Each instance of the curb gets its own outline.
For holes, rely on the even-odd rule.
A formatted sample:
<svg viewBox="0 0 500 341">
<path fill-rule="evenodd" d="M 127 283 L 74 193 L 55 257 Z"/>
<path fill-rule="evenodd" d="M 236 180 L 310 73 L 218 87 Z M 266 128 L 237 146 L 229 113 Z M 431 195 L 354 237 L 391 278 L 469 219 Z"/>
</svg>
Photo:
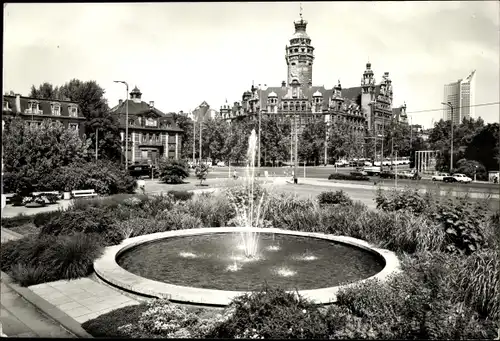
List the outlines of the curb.
<svg viewBox="0 0 500 341">
<path fill-rule="evenodd" d="M 84 330 L 79 323 L 68 315 L 27 288 L 22 287 L 14 283 L 12 279 L 5 273 L 1 271 L 1 279 L 3 283 L 50 318 L 59 324 L 64 328 L 79 338 L 93 338 L 93 336 Z"/>
</svg>

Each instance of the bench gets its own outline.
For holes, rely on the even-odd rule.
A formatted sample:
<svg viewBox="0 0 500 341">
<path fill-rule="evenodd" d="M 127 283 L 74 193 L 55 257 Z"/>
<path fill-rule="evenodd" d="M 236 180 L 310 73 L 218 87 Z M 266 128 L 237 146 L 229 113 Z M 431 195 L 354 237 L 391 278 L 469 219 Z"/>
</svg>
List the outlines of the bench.
<svg viewBox="0 0 500 341">
<path fill-rule="evenodd" d="M 75 190 L 71 191 L 71 194 L 73 198 L 88 197 L 93 197 L 98 195 L 96 194 L 94 189 L 90 189 L 86 190 Z"/>
</svg>

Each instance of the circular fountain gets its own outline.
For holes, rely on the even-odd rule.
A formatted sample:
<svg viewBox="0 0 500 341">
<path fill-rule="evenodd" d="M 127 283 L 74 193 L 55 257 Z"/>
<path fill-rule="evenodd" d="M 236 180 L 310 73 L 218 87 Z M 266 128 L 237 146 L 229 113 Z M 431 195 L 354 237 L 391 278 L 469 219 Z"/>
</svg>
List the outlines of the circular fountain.
<svg viewBox="0 0 500 341">
<path fill-rule="evenodd" d="M 298 290 L 301 295 L 319 304 L 335 303 L 338 289 L 375 278 L 383 281 L 390 275 L 399 270 L 399 261 L 393 252 L 372 247 L 367 242 L 349 237 L 275 229 L 224 227 L 181 230 L 158 233 L 126 239 L 122 244 L 107 248 L 103 256 L 94 263 L 94 269 L 100 278 L 116 287 L 141 295 L 168 299 L 180 302 L 221 306 L 228 305 L 233 298 L 247 292 L 260 289 L 266 283 L 271 286 L 277 285 L 291 291 Z M 260 233 L 258 252 L 252 256 L 246 256 L 240 243 L 236 243 L 240 233 Z M 278 249 L 268 247 L 280 245 Z"/>
<path fill-rule="evenodd" d="M 261 289 L 263 285 L 278 286 L 290 291 L 295 291 L 318 304 L 335 303 L 338 289 L 371 279 L 385 280 L 389 275 L 399 271 L 399 261 L 393 252 L 373 247 L 364 241 L 348 237 L 257 227 L 262 225 L 262 213 L 265 207 L 264 194 L 259 198 L 254 198 L 256 134 L 253 130 L 249 140 L 248 159 L 252 161 L 247 168 L 246 185 L 248 196 L 245 205 L 235 203 L 239 201 L 228 192 L 230 199 L 235 204 L 237 221 L 244 227 L 221 227 L 168 231 L 126 239 L 119 245 L 106 248 L 104 255 L 94 263 L 95 272 L 103 280 L 121 289 L 142 295 L 167 299 L 179 302 L 224 306 L 229 304 L 233 298 L 248 292 Z"/>
</svg>

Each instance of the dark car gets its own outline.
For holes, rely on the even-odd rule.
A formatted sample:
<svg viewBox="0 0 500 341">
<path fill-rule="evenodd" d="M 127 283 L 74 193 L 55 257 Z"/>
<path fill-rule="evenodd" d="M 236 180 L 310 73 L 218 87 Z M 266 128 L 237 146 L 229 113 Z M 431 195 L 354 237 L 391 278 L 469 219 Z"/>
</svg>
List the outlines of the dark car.
<svg viewBox="0 0 500 341">
<path fill-rule="evenodd" d="M 157 168 L 153 165 L 147 164 L 136 164 L 128 166 L 128 171 L 130 175 L 136 178 L 140 178 L 145 177 L 151 178 L 152 169 L 154 177 L 158 177 L 159 173 Z"/>
</svg>

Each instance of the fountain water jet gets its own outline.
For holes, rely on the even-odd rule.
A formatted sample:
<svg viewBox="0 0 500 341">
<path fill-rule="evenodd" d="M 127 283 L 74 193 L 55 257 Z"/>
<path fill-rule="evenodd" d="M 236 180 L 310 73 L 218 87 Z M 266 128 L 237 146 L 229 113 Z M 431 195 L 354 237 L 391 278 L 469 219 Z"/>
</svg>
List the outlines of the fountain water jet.
<svg viewBox="0 0 500 341">
<path fill-rule="evenodd" d="M 255 161 L 257 145 L 257 136 L 254 128 L 249 138 L 248 150 L 247 153 L 248 163 L 246 168 L 245 185 L 247 192 L 248 204 L 243 203 L 241 207 L 236 206 L 237 216 L 236 218 L 240 225 L 244 229 L 250 227 L 250 228 L 259 226 L 261 222 L 261 217 L 264 200 L 264 193 L 259 199 L 256 204 L 254 188 L 255 180 Z M 244 251 L 244 253 L 247 258 L 255 258 L 258 252 L 259 236 L 259 232 L 245 231 L 240 232 L 242 243 L 241 247 Z"/>
</svg>

